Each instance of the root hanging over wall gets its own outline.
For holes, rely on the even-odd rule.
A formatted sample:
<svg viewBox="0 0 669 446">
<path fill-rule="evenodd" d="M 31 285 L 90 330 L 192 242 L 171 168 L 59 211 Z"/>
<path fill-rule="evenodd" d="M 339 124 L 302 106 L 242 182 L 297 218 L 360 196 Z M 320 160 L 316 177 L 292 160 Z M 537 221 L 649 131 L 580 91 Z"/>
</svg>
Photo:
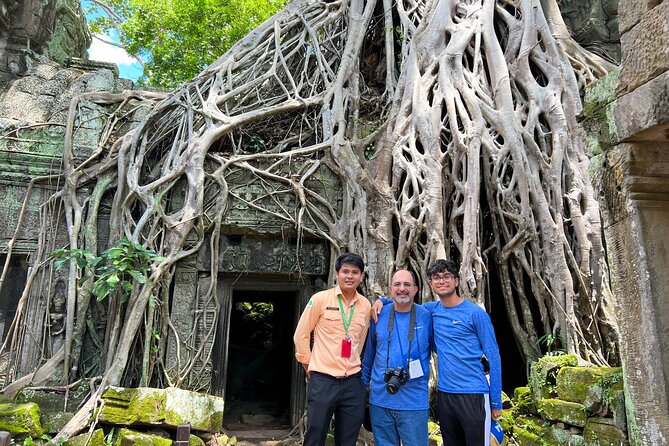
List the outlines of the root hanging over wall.
<svg viewBox="0 0 669 446">
<path fill-rule="evenodd" d="M 26 367 L 38 366 L 51 355 L 45 354 L 45 324 L 36 332 L 25 331 L 26 318 L 45 317 L 40 301 L 54 269 L 47 253 L 58 246 L 55 226 L 66 225 L 66 247 L 99 252 L 100 204 L 110 203 L 109 240 L 126 237 L 158 252 L 165 259 L 154 265 L 147 283 L 137 285 L 126 302 L 113 296 L 100 304 L 91 297 L 91 280 L 81 282 L 74 260 L 68 269 L 66 334 L 57 363 L 66 382 L 82 376 L 81 343 L 92 306 L 107 315 L 99 370 L 110 384 L 172 385 L 200 390 L 198 377 L 210 358 L 218 312 L 207 332 L 208 339 L 189 352 L 177 370 L 164 370 L 165 349 L 153 350 L 150 340 L 155 332 L 163 336 L 172 331 L 168 296 L 177 264 L 209 245 L 210 282 L 201 295 L 216 306 L 219 244 L 232 199 L 269 215 L 293 229 L 299 243 L 305 235 L 329 241 L 333 257 L 343 251 L 361 252 L 368 265 L 365 287 L 368 297 L 385 293 L 392 270 L 405 266 L 415 270 L 425 291 L 427 265 L 443 256 L 460 262 L 461 294 L 498 311 L 505 307 L 516 341 L 527 360 L 540 356 L 538 339 L 546 332 L 564 337 L 567 350 L 597 365 L 617 361 L 616 331 L 598 208 L 587 173 L 589 160 L 583 131 L 576 122 L 583 86 L 612 67 L 568 38 L 555 0 L 311 1 L 297 0 L 242 40 L 201 75 L 166 96 L 138 92 L 121 95 L 89 94 L 74 101 L 70 110 L 64 157 L 64 185 L 45 206 L 40 249 L 6 348 L 10 348 L 15 380 Z M 73 135 L 85 120 L 87 103 L 116 104 L 97 152 L 83 162 L 73 156 Z M 325 199 L 311 179 L 326 168 L 341 181 L 343 194 L 340 207 Z M 265 195 L 251 200 L 236 192 L 234 180 L 243 171 Z M 128 117 L 137 106 L 150 109 L 138 126 L 128 131 Z"/>
</svg>

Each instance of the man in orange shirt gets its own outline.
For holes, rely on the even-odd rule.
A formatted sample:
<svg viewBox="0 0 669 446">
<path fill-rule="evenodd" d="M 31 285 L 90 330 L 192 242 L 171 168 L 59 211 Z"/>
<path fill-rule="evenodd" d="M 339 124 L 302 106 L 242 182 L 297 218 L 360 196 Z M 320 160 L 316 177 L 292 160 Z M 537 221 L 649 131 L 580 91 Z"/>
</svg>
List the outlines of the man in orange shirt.
<svg viewBox="0 0 669 446">
<path fill-rule="evenodd" d="M 364 260 L 357 254 L 347 253 L 338 257 L 335 263 L 337 286 L 313 295 L 303 312 L 294 335 L 296 358 L 304 367 L 309 378 L 307 398 L 307 429 L 304 440 L 304 446 L 321 446 L 325 444 L 331 418 L 335 416 L 335 446 L 351 446 L 355 445 L 364 416 L 366 389 L 362 382 L 361 363 L 360 355 L 367 335 L 371 305 L 367 299 L 356 291 L 364 271 Z M 312 331 L 314 335 L 313 348 L 310 348 L 310 338 Z"/>
</svg>

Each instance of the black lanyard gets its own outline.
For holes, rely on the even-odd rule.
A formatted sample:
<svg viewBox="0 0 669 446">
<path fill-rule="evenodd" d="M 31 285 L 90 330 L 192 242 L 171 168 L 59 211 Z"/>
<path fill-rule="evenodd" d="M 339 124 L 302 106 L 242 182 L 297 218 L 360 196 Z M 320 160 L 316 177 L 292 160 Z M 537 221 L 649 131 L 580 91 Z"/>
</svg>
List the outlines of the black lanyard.
<svg viewBox="0 0 669 446">
<path fill-rule="evenodd" d="M 409 341 L 407 357 L 407 369 L 409 366 L 410 361 L 411 345 L 414 339 L 415 333 L 415 325 L 416 313 L 415 304 L 413 304 L 411 310 L 409 325 L 408 340 Z M 387 330 L 388 332 L 387 353 L 386 362 L 386 369 L 388 369 L 389 361 L 389 355 L 391 339 L 391 334 L 394 328 L 395 313 L 395 309 L 394 304 L 390 311 Z"/>
</svg>

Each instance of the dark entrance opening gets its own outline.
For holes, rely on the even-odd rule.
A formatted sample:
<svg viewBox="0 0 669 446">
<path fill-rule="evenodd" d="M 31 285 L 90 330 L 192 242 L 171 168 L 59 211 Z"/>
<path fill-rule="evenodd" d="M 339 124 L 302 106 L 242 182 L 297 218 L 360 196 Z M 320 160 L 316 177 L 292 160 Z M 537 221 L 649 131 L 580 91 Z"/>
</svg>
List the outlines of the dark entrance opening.
<svg viewBox="0 0 669 446">
<path fill-rule="evenodd" d="M 224 425 L 231 430 L 260 429 L 281 429 L 290 427 L 291 369 L 293 361 L 293 345 L 294 317 L 296 298 L 296 292 L 275 291 L 234 290 L 233 293 L 228 342 L 228 352 L 226 372 Z"/>
<path fill-rule="evenodd" d="M 15 315 L 19 300 L 26 282 L 28 267 L 26 256 L 20 255 L 12 255 L 0 294 L 0 343 L 5 339 Z M 6 261 L 6 254 L 0 254 L 0 274 Z"/>
</svg>

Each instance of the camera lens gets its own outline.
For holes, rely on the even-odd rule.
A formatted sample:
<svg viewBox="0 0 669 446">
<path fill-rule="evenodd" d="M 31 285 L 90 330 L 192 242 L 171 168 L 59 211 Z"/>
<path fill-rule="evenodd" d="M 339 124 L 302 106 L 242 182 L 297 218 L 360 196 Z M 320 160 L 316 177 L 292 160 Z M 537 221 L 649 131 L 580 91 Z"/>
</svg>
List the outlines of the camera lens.
<svg viewBox="0 0 669 446">
<path fill-rule="evenodd" d="M 391 394 L 396 394 L 399 390 L 401 384 L 397 376 L 393 375 L 388 381 L 386 385 L 386 390 Z"/>
</svg>

